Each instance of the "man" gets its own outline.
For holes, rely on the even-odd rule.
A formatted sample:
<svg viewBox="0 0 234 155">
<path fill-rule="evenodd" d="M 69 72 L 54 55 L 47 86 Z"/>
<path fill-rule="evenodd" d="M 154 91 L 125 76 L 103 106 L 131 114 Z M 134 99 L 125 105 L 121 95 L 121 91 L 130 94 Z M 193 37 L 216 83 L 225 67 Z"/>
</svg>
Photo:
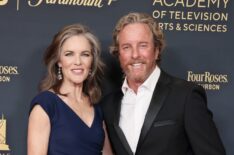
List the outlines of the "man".
<svg viewBox="0 0 234 155">
<path fill-rule="evenodd" d="M 101 102 L 104 114 L 106 125 L 114 151 L 116 155 L 225 155 L 225 151 L 212 118 L 212 113 L 208 110 L 205 91 L 202 87 L 186 81 L 171 76 L 160 69 L 159 64 L 161 53 L 165 44 L 163 34 L 155 20 L 147 14 L 139 13 L 130 13 L 120 19 L 115 28 L 113 35 L 114 41 L 111 52 L 118 57 L 121 66 L 126 76 L 121 89 L 105 97 Z"/>
</svg>

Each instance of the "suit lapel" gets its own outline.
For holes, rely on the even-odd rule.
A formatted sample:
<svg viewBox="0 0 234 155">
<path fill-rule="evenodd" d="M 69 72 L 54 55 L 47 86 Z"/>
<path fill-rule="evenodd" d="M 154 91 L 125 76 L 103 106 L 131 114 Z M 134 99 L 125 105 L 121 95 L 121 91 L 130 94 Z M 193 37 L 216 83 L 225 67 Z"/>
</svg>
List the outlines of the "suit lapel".
<svg viewBox="0 0 234 155">
<path fill-rule="evenodd" d="M 123 132 L 119 126 L 118 124 L 114 124 L 114 127 L 119 138 L 121 142 L 128 154 L 129 155 L 133 155 L 133 152 L 132 152 L 130 147 L 127 141 Z"/>
<path fill-rule="evenodd" d="M 120 113 L 121 107 L 121 101 L 123 97 L 123 95 L 120 89 L 119 93 L 118 91 L 116 96 L 115 94 L 115 97 L 113 101 L 116 102 L 112 105 L 115 105 L 114 117 L 113 124 L 115 130 L 121 142 L 125 149 L 128 153 L 129 155 L 133 155 L 133 154 L 130 147 L 122 130 L 119 126 Z"/>
<path fill-rule="evenodd" d="M 156 86 L 156 89 L 154 90 L 152 98 L 147 112 L 145 118 L 141 131 L 136 152 L 139 150 L 146 136 L 159 112 L 169 91 L 170 88 L 166 85 L 169 83 L 169 79 L 167 75 L 162 71 L 158 82 Z"/>
</svg>

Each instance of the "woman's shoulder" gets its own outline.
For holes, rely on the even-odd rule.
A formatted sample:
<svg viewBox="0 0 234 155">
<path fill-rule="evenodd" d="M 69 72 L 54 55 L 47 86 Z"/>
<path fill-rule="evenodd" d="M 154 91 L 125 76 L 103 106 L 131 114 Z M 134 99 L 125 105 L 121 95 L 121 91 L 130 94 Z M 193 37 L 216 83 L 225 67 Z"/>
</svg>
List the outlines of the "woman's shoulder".
<svg viewBox="0 0 234 155">
<path fill-rule="evenodd" d="M 47 90 L 45 91 L 39 92 L 32 100 L 30 106 L 30 113 L 31 111 L 35 105 L 40 105 L 46 112 L 50 114 L 53 113 L 57 100 L 56 98 L 56 94 L 51 91 Z"/>
<path fill-rule="evenodd" d="M 35 101 L 40 100 L 38 101 L 43 100 L 49 100 L 49 101 L 54 99 L 56 96 L 57 95 L 53 92 L 49 90 L 44 90 L 46 91 L 42 91 L 37 94 L 32 100 L 32 102 Z"/>
</svg>

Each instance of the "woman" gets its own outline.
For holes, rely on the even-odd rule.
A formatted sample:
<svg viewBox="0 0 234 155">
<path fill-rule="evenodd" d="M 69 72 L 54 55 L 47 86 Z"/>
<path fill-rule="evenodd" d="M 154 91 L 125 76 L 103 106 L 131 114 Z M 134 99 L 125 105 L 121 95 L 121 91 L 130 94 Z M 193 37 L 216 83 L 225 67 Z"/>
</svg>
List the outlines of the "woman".
<svg viewBox="0 0 234 155">
<path fill-rule="evenodd" d="M 96 155 L 105 154 L 110 155 L 111 151 L 107 135 L 105 131 L 105 126 L 103 122 L 102 113 L 99 106 L 96 104 L 101 96 L 100 84 L 103 68 L 103 64 L 100 59 L 100 47 L 97 38 L 85 26 L 78 24 L 74 24 L 64 28 L 56 34 L 51 44 L 48 48 L 45 54 L 44 60 L 47 67 L 48 74 L 41 84 L 41 91 L 31 102 L 28 130 L 28 155 Z"/>
</svg>

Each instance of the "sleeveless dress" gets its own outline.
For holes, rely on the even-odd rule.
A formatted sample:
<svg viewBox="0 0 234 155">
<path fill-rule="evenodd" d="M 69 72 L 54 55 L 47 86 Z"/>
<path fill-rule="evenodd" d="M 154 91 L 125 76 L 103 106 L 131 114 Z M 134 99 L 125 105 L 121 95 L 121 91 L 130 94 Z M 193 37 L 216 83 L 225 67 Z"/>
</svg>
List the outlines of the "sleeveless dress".
<svg viewBox="0 0 234 155">
<path fill-rule="evenodd" d="M 77 114 L 65 103 L 64 103 L 62 99 L 54 93 L 49 91 L 45 91 L 38 94 L 32 101 L 30 107 L 30 113 L 33 108 L 37 104 L 41 106 L 49 117 L 51 126 L 51 130 L 49 139 L 48 150 L 48 155 L 101 155 L 104 142 L 104 138 L 103 121 L 103 117 L 101 109 L 98 105 L 94 105 L 94 119 L 92 123 L 91 127 L 87 126 Z"/>
</svg>

